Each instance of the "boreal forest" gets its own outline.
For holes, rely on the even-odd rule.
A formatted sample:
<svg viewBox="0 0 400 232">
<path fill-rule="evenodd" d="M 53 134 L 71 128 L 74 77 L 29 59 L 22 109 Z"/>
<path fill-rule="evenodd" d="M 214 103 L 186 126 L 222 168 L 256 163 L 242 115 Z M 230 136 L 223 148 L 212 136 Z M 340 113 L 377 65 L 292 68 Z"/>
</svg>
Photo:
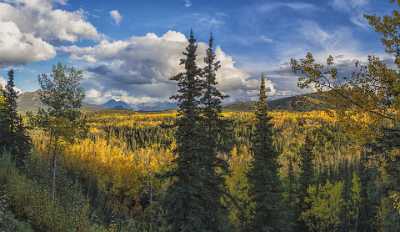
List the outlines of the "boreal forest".
<svg viewBox="0 0 400 232">
<path fill-rule="evenodd" d="M 87 91 L 88 73 L 95 72 L 81 65 L 82 59 L 97 57 L 91 63 L 102 62 L 97 54 L 103 50 L 105 58 L 112 53 L 111 42 L 101 42 L 98 52 L 96 46 L 84 48 L 60 46 L 55 50 L 80 50 L 71 56 L 82 58 L 76 62 L 51 60 L 51 67 L 41 72 L 33 80 L 37 88 L 34 92 L 22 91 L 15 84 L 27 62 L 15 64 L 0 54 L 0 66 L 4 73 L 4 83 L 0 88 L 0 232 L 19 232 L 224 232 L 400 232 L 400 1 L 384 1 L 389 7 L 385 14 L 374 13 L 374 7 L 359 14 L 385 53 L 367 55 L 361 60 L 352 60 L 350 66 L 345 66 L 335 54 L 322 57 L 310 50 L 300 56 L 286 58 L 286 66 L 298 89 L 309 92 L 275 100 L 272 94 L 269 71 L 258 72 L 252 80 L 255 85 L 252 99 L 238 102 L 234 92 L 225 91 L 220 85 L 229 80 L 225 60 L 216 35 L 197 30 L 196 26 L 188 27 L 184 42 L 177 38 L 184 46 L 175 46 L 178 54 L 174 59 L 162 53 L 160 60 L 176 63 L 178 67 L 160 75 L 169 75 L 165 83 L 173 86 L 173 93 L 168 96 L 168 105 L 161 109 L 142 110 L 125 107 L 126 101 L 109 101 L 109 106 L 88 103 L 86 99 L 103 96 Z M 61 14 L 47 20 L 55 20 L 68 12 L 68 1 L 65 10 L 54 9 L 50 0 L 0 1 L 0 37 L 7 38 L 13 36 L 6 20 L 11 8 L 17 9 L 29 19 L 27 9 L 37 9 L 37 18 L 47 10 Z M 134 50 L 147 39 L 131 37 L 130 43 L 121 40 L 117 42 L 121 53 L 121 61 L 147 55 Z M 0 38 L 0 53 L 23 49 L 21 43 L 3 43 Z M 20 40 L 34 46 L 47 40 L 32 39 L 37 33 L 21 35 Z M 168 39 L 149 34 L 149 51 L 157 50 L 157 44 Z M 83 16 L 75 12 L 65 33 L 65 40 L 73 40 L 68 30 L 78 26 L 74 20 Z M 118 26 L 124 18 L 113 10 L 114 27 Z M 141 79 L 132 71 L 112 78 L 134 78 Z M 161 64 L 145 58 L 150 67 L 145 70 L 154 74 L 152 67 Z M 195 1 L 183 1 L 186 8 L 195 7 Z M 45 25 L 46 21 L 35 22 L 34 28 Z M 27 59 L 30 53 L 22 51 L 22 55 Z M 295 9 L 308 10 L 297 4 Z M 132 91 L 144 91 L 145 86 Z M 117 60 L 111 63 L 120 68 Z M 167 90 L 160 87 L 159 93 Z M 109 69 L 106 74 L 113 75 Z"/>
</svg>

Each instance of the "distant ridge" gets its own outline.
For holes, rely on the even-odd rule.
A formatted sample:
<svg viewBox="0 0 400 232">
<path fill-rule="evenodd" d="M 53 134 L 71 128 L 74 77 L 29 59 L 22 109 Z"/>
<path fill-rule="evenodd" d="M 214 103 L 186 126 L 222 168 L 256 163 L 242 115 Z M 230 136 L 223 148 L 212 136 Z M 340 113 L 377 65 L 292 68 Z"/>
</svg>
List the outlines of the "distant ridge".
<svg viewBox="0 0 400 232">
<path fill-rule="evenodd" d="M 317 93 L 310 94 L 300 95 L 277 99 L 269 101 L 269 107 L 273 110 L 298 111 L 302 112 L 327 108 L 329 107 L 321 102 L 321 94 Z M 133 105 L 120 100 L 111 99 L 105 103 L 100 105 L 83 103 L 83 109 L 86 110 L 91 111 L 107 109 L 118 110 L 131 110 L 147 112 L 165 111 L 166 110 L 176 109 L 176 103 L 162 102 L 143 104 L 139 104 Z M 34 92 L 25 92 L 20 95 L 17 102 L 19 111 L 24 113 L 29 111 L 36 112 L 41 106 L 38 90 Z M 224 111 L 253 111 L 255 102 L 249 101 L 244 102 L 235 102 L 224 106 Z"/>
<path fill-rule="evenodd" d="M 269 106 L 271 110 L 298 111 L 301 112 L 330 108 L 322 102 L 322 98 L 321 94 L 317 93 L 312 93 L 310 94 L 300 95 L 283 98 L 272 100 L 268 102 L 268 106 Z M 248 101 L 246 102 L 236 102 L 226 105 L 224 108 L 225 111 L 253 111 L 255 106 L 255 101 Z"/>
</svg>

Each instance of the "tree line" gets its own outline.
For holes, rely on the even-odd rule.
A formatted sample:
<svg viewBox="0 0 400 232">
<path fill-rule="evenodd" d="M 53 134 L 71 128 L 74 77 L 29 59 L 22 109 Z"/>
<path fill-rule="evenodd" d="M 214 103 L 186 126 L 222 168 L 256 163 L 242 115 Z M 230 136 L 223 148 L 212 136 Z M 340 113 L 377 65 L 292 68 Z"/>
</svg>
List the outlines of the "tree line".
<svg viewBox="0 0 400 232">
<path fill-rule="evenodd" d="M 241 201 L 228 190 L 226 179 L 229 174 L 229 160 L 222 154 L 232 149 L 231 140 L 234 122 L 222 116 L 222 100 L 228 97 L 218 90 L 216 76 L 220 63 L 215 59 L 214 40 L 211 35 L 202 69 L 197 60 L 197 42 L 192 31 L 180 63 L 184 67 L 184 71 L 171 78 L 178 85 L 178 92 L 170 98 L 178 102 L 177 117 L 172 126 L 174 130 L 174 159 L 169 170 L 156 177 L 169 183 L 159 200 L 158 219 L 146 227 L 147 231 L 201 232 L 210 231 L 398 231 L 400 227 L 400 157 L 400 133 L 399 124 L 400 100 L 400 58 L 398 22 L 399 15 L 396 9 L 393 14 L 382 17 L 374 16 L 366 17 L 374 29 L 381 34 L 387 53 L 394 55 L 395 69 L 376 57 L 369 57 L 367 64 L 356 63 L 353 74 L 347 78 L 340 77 L 332 56 L 328 57 L 325 65 L 318 64 L 310 52 L 304 59 L 290 61 L 293 72 L 299 75 L 299 86 L 303 88 L 313 87 L 327 95 L 324 100 L 336 108 L 340 124 L 329 131 L 323 127 L 304 133 L 304 140 L 297 155 L 298 160 L 288 158 L 285 178 L 281 174 L 280 151 L 274 141 L 277 132 L 273 128 L 267 104 L 267 93 L 264 74 L 261 76 L 260 87 L 254 114 L 254 122 L 250 127 L 248 136 L 251 156 L 245 175 L 246 182 L 245 195 L 246 201 Z M 46 153 L 50 160 L 48 182 L 50 193 L 48 199 L 56 205 L 58 199 L 63 199 L 64 186 L 57 185 L 57 179 L 73 176 L 60 166 L 62 155 L 68 145 L 88 136 L 87 120 L 80 109 L 84 95 L 79 83 L 82 78 L 82 71 L 60 64 L 54 66 L 51 74 L 39 75 L 40 99 L 44 106 L 34 115 L 29 115 L 30 126 L 43 130 L 48 138 Z M 22 117 L 18 115 L 16 101 L 18 94 L 15 90 L 13 70 L 8 73 L 8 81 L 5 89 L 0 89 L 0 149 L 9 154 L 13 163 L 21 173 L 29 173 L 25 162 L 32 153 L 31 141 Z M 362 146 L 359 159 L 353 163 L 342 162 L 335 171 L 318 169 L 316 160 L 320 149 L 325 146 L 336 150 L 335 145 L 322 140 L 327 138 L 331 141 L 342 135 L 341 127 L 346 128 L 349 135 L 361 129 L 361 123 L 352 120 L 352 114 L 365 114 L 374 121 L 361 131 L 367 138 L 358 137 Z M 240 221 L 238 226 L 233 226 L 229 217 L 229 207 L 234 207 Z M 150 191 L 142 200 L 143 205 L 152 204 L 155 198 Z M 82 222 L 74 231 L 84 231 Z M 89 189 L 86 195 L 100 195 L 95 190 L 92 194 Z"/>
</svg>

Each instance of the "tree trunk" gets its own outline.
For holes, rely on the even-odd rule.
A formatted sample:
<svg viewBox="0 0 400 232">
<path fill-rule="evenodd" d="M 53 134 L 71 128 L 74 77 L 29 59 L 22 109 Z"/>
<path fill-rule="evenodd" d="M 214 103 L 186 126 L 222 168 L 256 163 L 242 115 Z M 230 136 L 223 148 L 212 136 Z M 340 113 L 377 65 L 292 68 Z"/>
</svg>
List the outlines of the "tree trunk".
<svg viewBox="0 0 400 232">
<path fill-rule="evenodd" d="M 56 196 L 56 181 L 57 163 L 57 144 L 54 144 L 55 147 L 53 151 L 52 164 L 52 198 L 53 202 L 55 202 Z"/>
</svg>

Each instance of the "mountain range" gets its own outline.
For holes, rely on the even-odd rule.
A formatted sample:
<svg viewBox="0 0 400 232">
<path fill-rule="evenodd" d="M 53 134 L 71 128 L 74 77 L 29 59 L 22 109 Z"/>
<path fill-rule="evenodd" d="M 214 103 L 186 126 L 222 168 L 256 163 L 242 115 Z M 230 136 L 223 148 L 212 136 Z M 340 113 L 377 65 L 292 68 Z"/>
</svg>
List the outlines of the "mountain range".
<svg viewBox="0 0 400 232">
<path fill-rule="evenodd" d="M 302 111 L 307 111 L 324 108 L 327 107 L 315 101 L 315 100 L 320 98 L 319 94 L 314 93 L 312 94 L 300 95 L 277 99 L 269 101 L 269 107 L 273 110 Z M 162 111 L 176 108 L 176 103 L 162 102 L 135 104 L 130 104 L 120 100 L 112 99 L 100 105 L 84 103 L 82 107 L 86 110 L 96 110 L 109 109 L 124 110 L 147 111 Z M 37 92 L 25 92 L 20 95 L 17 102 L 19 112 L 27 112 L 29 111 L 34 112 L 40 107 L 43 107 L 40 101 L 39 93 Z M 224 111 L 250 111 L 254 110 L 255 102 L 253 101 L 242 101 L 224 105 Z"/>
</svg>

